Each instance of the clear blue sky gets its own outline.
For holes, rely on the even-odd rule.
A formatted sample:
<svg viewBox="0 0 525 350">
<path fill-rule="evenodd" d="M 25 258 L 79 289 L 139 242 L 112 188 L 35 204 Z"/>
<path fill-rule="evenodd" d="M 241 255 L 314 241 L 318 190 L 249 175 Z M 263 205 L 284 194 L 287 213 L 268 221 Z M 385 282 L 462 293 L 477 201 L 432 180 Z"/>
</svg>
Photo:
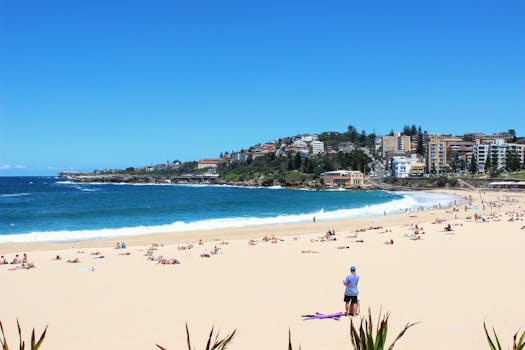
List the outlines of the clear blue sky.
<svg viewBox="0 0 525 350">
<path fill-rule="evenodd" d="M 392 0 L 384 1 L 345 0 L 339 1 L 216 1 L 188 0 L 184 1 L 38 0 L 0 0 L 0 175 L 53 174 L 61 170 L 87 170 L 146 165 L 175 159 L 190 160 L 216 156 L 222 151 L 233 150 L 284 136 L 325 131 L 344 131 L 349 124 L 379 134 L 413 123 L 430 132 L 461 133 L 470 131 L 493 132 L 515 128 L 520 136 L 525 134 L 525 1 Z"/>
</svg>

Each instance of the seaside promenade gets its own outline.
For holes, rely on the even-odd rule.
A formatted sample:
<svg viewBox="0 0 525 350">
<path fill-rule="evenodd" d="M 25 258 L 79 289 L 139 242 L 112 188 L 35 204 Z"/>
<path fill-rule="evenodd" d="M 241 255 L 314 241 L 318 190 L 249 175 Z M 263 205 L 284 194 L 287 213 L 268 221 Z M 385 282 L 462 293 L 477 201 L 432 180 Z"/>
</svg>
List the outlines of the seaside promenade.
<svg viewBox="0 0 525 350">
<path fill-rule="evenodd" d="M 17 254 L 27 253 L 37 267 L 33 269 L 8 270 L 15 265 L 0 265 L 0 280 L 3 286 L 0 304 L 0 316 L 9 339 L 17 340 L 16 317 L 20 318 L 25 334 L 29 335 L 30 328 L 49 326 L 43 349 L 154 349 L 157 343 L 170 349 L 186 346 L 184 324 L 188 322 L 194 346 L 204 347 L 210 328 L 214 325 L 224 335 L 235 328 L 239 331 L 230 349 L 286 349 L 290 328 L 294 347 L 305 349 L 350 348 L 349 319 L 303 321 L 300 315 L 318 312 L 331 313 L 343 310 L 343 281 L 350 265 L 356 265 L 361 278 L 360 297 L 362 314 L 370 307 L 375 315 L 382 309 L 391 312 L 390 341 L 407 322 L 419 322 L 395 346 L 400 349 L 487 349 L 482 326 L 484 321 L 495 327 L 503 343 L 510 344 L 511 337 L 518 328 L 525 326 L 525 281 L 522 270 L 525 241 L 525 193 L 486 192 L 483 204 L 477 191 L 453 191 L 464 197 L 472 196 L 472 206 L 393 215 L 349 220 L 129 237 L 125 238 L 127 249 L 114 249 L 117 239 L 61 243 L 1 244 L 0 253 L 10 260 Z M 164 259 L 177 259 L 182 263 L 173 265 L 159 263 L 160 256 Z M 327 230 L 335 230 L 335 240 L 325 238 Z M 78 257 L 80 263 L 66 263 Z"/>
</svg>

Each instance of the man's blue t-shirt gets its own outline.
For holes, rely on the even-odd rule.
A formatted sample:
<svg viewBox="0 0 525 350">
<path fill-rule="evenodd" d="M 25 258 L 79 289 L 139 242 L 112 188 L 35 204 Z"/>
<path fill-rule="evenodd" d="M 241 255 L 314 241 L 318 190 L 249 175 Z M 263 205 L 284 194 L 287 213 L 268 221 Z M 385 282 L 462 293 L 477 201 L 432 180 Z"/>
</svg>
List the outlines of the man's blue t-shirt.
<svg viewBox="0 0 525 350">
<path fill-rule="evenodd" d="M 345 295 L 350 296 L 356 296 L 359 294 L 357 286 L 359 281 L 359 277 L 358 275 L 350 274 L 345 278 L 345 282 L 346 286 Z"/>
</svg>

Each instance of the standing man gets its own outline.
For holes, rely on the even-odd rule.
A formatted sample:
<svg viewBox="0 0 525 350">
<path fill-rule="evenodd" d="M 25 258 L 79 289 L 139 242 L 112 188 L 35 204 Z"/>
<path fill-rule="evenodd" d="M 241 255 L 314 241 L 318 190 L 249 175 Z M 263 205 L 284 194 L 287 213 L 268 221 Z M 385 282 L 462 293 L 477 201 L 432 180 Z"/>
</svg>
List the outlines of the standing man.
<svg viewBox="0 0 525 350">
<path fill-rule="evenodd" d="M 343 284 L 346 286 L 344 299 L 345 305 L 345 315 L 349 315 L 353 316 L 357 315 L 358 299 L 358 293 L 359 295 L 358 289 L 359 275 L 356 274 L 356 269 L 355 265 L 350 267 L 351 274 L 344 279 Z"/>
</svg>

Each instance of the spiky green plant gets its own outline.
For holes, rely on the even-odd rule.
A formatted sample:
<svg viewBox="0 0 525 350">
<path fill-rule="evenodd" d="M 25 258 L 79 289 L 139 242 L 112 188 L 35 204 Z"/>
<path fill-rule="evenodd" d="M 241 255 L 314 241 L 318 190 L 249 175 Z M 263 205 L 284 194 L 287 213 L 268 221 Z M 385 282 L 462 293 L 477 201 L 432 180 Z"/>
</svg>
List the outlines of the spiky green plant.
<svg viewBox="0 0 525 350">
<path fill-rule="evenodd" d="M 212 327 L 209 336 L 205 350 L 226 350 L 228 346 L 233 340 L 236 333 L 236 329 L 231 333 L 225 337 L 219 340 L 219 335 L 218 331 L 213 340 L 214 327 Z M 187 342 L 188 350 L 192 350 L 191 343 L 190 335 L 187 323 L 186 324 L 186 328 Z M 162 350 L 167 350 L 167 349 L 157 344 L 155 345 Z"/>
<path fill-rule="evenodd" d="M 485 322 L 484 321 L 483 325 L 487 340 L 488 343 L 491 350 L 502 350 L 502 348 L 498 337 L 496 332 L 494 328 L 492 328 L 492 329 L 494 336 L 494 340 L 492 339 L 487 330 Z M 513 345 L 512 350 L 524 350 L 525 348 L 525 329 L 520 335 L 518 341 L 518 336 L 519 330 L 514 334 L 513 339 Z"/>
<path fill-rule="evenodd" d="M 380 310 L 378 318 L 378 325 L 374 332 L 371 310 L 368 308 L 368 317 L 361 318 L 359 330 L 357 330 L 351 319 L 350 330 L 350 335 L 353 346 L 355 350 L 383 350 L 385 347 L 388 330 L 389 312 L 382 316 Z M 410 328 L 418 323 L 408 323 L 401 332 L 400 332 L 394 341 L 388 348 L 388 350 L 392 350 L 395 344 L 405 333 Z"/>
<path fill-rule="evenodd" d="M 46 334 L 47 330 L 47 325 L 37 343 L 36 340 L 35 333 L 35 329 L 33 328 L 31 339 L 31 350 L 38 350 L 42 344 Z M 0 345 L 2 346 L 2 350 L 9 350 L 9 346 L 8 346 L 5 334 L 2 323 L 0 320 L 0 328 L 2 335 L 0 339 Z M 17 322 L 19 337 L 19 350 L 25 350 L 25 343 L 22 339 L 22 333 L 20 324 L 17 318 Z"/>
</svg>

